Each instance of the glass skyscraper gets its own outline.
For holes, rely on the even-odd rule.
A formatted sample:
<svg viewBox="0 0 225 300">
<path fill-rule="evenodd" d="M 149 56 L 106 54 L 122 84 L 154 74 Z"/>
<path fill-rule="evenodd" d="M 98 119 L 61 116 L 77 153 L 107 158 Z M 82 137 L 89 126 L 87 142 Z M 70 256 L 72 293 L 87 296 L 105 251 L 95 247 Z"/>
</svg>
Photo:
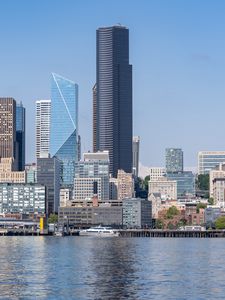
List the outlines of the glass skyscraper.
<svg viewBox="0 0 225 300">
<path fill-rule="evenodd" d="M 96 65 L 96 85 L 93 91 L 94 123 L 94 133 L 93 135 L 94 151 L 109 151 L 110 167 L 110 172 L 115 178 L 119 169 L 121 169 L 128 173 L 132 173 L 132 65 L 129 64 L 129 30 L 123 26 L 113 26 L 111 27 L 105 27 L 97 29 L 97 42 Z"/>
<path fill-rule="evenodd" d="M 75 166 L 75 164 L 78 160 L 78 85 L 74 83 L 74 82 L 52 72 L 51 85 L 51 118 L 50 141 L 50 153 L 52 157 L 55 156 L 61 161 L 62 165 L 62 172 L 61 185 L 64 186 L 73 185 Z"/>
</svg>

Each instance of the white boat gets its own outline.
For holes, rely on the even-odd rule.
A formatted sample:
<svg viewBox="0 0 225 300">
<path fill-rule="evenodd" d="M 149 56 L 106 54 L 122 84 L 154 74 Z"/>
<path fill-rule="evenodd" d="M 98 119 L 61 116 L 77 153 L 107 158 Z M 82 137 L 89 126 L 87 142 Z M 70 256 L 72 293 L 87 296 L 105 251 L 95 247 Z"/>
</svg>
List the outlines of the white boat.
<svg viewBox="0 0 225 300">
<path fill-rule="evenodd" d="M 119 236 L 119 232 L 109 227 L 106 227 L 98 226 L 96 227 L 92 227 L 88 229 L 80 230 L 79 233 L 80 236 L 90 236 L 107 237 L 117 237 Z"/>
</svg>

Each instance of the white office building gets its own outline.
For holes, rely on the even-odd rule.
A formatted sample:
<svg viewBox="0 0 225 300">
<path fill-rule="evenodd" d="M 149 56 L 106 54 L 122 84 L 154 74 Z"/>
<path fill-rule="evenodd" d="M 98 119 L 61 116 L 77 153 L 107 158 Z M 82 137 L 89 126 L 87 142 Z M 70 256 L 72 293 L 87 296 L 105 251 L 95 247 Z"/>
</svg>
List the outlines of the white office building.
<svg viewBox="0 0 225 300">
<path fill-rule="evenodd" d="M 223 164 L 221 163 L 218 168 L 212 170 L 211 169 L 209 174 L 210 184 L 210 197 L 213 197 L 213 180 L 217 178 L 225 178 L 225 164 Z"/>
<path fill-rule="evenodd" d="M 51 107 L 51 100 L 40 100 L 36 101 L 36 157 L 39 158 L 45 158 L 49 156 L 50 150 L 50 127 Z"/>
<path fill-rule="evenodd" d="M 225 151 L 200 151 L 198 154 L 198 174 L 209 174 L 210 170 L 214 169 L 219 166 L 220 163 L 225 163 Z"/>
</svg>

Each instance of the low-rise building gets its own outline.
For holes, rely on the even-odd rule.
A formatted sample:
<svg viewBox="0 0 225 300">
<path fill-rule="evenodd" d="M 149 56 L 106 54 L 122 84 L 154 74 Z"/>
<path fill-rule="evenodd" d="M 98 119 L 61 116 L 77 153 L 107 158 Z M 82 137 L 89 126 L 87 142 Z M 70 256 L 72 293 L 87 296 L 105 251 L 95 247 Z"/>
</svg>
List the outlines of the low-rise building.
<svg viewBox="0 0 225 300">
<path fill-rule="evenodd" d="M 87 226 L 88 227 L 96 225 L 119 227 L 123 226 L 122 225 L 122 206 L 101 205 L 97 207 L 91 206 L 75 206 L 59 207 L 58 218 L 60 224 L 67 222 L 68 225 L 72 227 L 83 227 Z"/>
<path fill-rule="evenodd" d="M 152 225 L 152 206 L 151 201 L 145 199 L 137 198 L 131 198 L 129 199 L 124 199 L 123 202 L 123 225 L 127 228 L 150 228 Z"/>
<path fill-rule="evenodd" d="M 167 176 L 168 180 L 175 180 L 177 183 L 177 198 L 179 198 L 188 195 L 195 195 L 195 178 L 194 174 L 190 171 L 183 171 L 185 172 L 181 172 L 167 173 L 166 178 Z"/>
<path fill-rule="evenodd" d="M 221 216 L 222 212 L 221 208 L 216 206 L 210 206 L 205 209 L 205 220 L 206 228 L 213 227 L 217 218 L 219 218 Z"/>
<path fill-rule="evenodd" d="M 0 183 L 0 213 L 40 213 L 44 214 L 46 211 L 46 191 L 44 186 L 36 184 L 24 184 Z"/>
<path fill-rule="evenodd" d="M 149 190 L 149 195 L 153 193 L 160 193 L 163 200 L 176 200 L 177 198 L 177 182 L 174 180 L 170 180 L 164 177 L 162 177 L 157 180 L 150 180 L 148 184 Z"/>
</svg>

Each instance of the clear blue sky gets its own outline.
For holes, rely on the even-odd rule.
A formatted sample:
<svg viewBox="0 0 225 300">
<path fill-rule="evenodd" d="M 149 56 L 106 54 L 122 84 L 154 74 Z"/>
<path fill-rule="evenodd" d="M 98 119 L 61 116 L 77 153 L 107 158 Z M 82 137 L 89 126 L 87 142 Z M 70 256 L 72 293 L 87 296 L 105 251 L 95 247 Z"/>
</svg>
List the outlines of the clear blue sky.
<svg viewBox="0 0 225 300">
<path fill-rule="evenodd" d="M 12 96 L 18 101 L 22 101 L 27 110 L 27 162 L 35 161 L 35 101 L 39 99 L 48 99 L 50 95 L 50 73 L 55 72 L 71 79 L 79 85 L 80 132 L 82 137 L 82 150 L 92 149 L 92 87 L 95 82 L 95 34 L 98 27 L 120 23 L 130 28 L 130 62 L 133 66 L 133 97 L 134 135 L 141 135 L 141 161 L 143 165 L 155 166 L 164 164 L 164 152 L 166 147 L 183 147 L 186 166 L 195 166 L 197 162 L 197 151 L 202 150 L 225 150 L 225 17 L 225 1 L 213 0 L 145 0 L 110 0 L 66 0 L 14 1 L 0 1 L 0 96 Z"/>
</svg>

